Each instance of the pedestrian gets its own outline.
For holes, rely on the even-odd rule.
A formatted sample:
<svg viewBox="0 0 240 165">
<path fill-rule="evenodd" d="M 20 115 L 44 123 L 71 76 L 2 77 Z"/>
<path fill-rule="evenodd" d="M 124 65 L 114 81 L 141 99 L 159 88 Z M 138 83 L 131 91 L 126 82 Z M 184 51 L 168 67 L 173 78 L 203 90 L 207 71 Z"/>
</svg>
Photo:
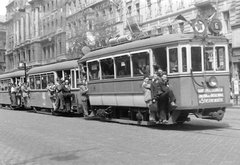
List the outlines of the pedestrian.
<svg viewBox="0 0 240 165">
<path fill-rule="evenodd" d="M 88 104 L 88 90 L 87 83 L 84 79 L 80 84 L 80 93 L 81 97 L 80 95 L 82 106 L 84 117 L 88 117 L 88 107 L 89 109 Z"/>
</svg>

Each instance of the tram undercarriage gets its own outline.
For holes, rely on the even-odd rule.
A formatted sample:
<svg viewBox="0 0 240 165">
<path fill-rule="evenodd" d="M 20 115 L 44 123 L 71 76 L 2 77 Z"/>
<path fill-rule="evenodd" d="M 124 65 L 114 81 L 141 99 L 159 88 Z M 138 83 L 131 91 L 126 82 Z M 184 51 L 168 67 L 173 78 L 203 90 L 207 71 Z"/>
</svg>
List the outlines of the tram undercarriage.
<svg viewBox="0 0 240 165">
<path fill-rule="evenodd" d="M 145 125 L 154 125 L 159 122 L 155 122 L 149 121 L 149 114 L 148 110 L 144 108 L 128 107 L 116 107 L 108 106 L 110 107 L 97 106 L 93 106 L 92 109 L 90 117 L 87 119 L 99 119 L 105 121 L 110 121 L 114 122 L 130 124 Z M 168 123 L 166 124 L 182 124 L 187 121 L 191 121 L 190 120 L 189 114 L 193 114 L 195 117 L 205 119 L 210 119 L 219 121 L 223 119 L 225 111 L 225 108 L 216 108 L 194 109 L 182 110 L 184 109 L 178 110 L 179 109 L 174 110 L 170 110 L 168 114 Z"/>
</svg>

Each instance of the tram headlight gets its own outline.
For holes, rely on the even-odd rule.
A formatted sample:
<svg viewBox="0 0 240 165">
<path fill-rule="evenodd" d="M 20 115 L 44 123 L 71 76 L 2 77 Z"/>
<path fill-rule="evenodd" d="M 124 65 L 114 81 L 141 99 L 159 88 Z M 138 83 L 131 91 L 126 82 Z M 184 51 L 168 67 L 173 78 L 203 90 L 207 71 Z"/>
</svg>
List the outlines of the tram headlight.
<svg viewBox="0 0 240 165">
<path fill-rule="evenodd" d="M 216 77 L 212 76 L 209 78 L 208 78 L 207 82 L 210 87 L 216 87 L 218 85 L 218 81 L 217 81 Z"/>
</svg>

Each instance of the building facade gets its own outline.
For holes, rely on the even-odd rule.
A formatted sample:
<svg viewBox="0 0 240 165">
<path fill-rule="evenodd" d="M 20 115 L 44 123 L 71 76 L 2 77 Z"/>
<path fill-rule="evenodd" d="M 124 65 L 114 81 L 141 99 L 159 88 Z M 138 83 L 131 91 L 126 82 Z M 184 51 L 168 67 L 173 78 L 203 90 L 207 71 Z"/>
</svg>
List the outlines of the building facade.
<svg viewBox="0 0 240 165">
<path fill-rule="evenodd" d="M 6 72 L 17 70 L 19 62 L 24 61 L 27 65 L 32 67 L 74 58 L 79 58 L 84 54 L 82 49 L 85 45 L 95 49 L 102 46 L 106 46 L 110 43 L 118 41 L 119 37 L 126 38 L 121 36 L 130 36 L 134 39 L 142 38 L 157 35 L 162 35 L 174 33 L 184 33 L 193 32 L 192 27 L 186 21 L 174 19 L 180 14 L 190 22 L 199 17 L 203 17 L 207 19 L 218 18 L 222 23 L 222 30 L 219 35 L 224 35 L 228 38 L 231 51 L 230 56 L 232 57 L 230 62 L 232 71 L 232 77 L 239 80 L 240 58 L 240 43 L 237 37 L 240 32 L 240 2 L 237 0 L 11 0 L 7 6 L 6 23 L 7 32 L 6 41 Z M 106 23 L 102 25 L 105 29 L 116 28 L 115 30 L 104 32 L 96 28 L 96 24 L 101 24 L 101 21 Z"/>
<path fill-rule="evenodd" d="M 56 62 L 65 58 L 65 40 L 66 42 L 65 33 L 65 0 L 13 0 L 5 7 L 7 8 L 6 21 L 7 32 L 6 45 L 6 71 L 13 71 L 18 69 L 18 62 L 25 62 L 29 67 L 33 67 L 39 65 L 43 65 L 49 63 Z"/>
<path fill-rule="evenodd" d="M 6 67 L 5 54 L 6 36 L 6 29 L 5 22 L 5 18 L 4 16 L 0 16 L 0 74 L 5 72 Z"/>
</svg>

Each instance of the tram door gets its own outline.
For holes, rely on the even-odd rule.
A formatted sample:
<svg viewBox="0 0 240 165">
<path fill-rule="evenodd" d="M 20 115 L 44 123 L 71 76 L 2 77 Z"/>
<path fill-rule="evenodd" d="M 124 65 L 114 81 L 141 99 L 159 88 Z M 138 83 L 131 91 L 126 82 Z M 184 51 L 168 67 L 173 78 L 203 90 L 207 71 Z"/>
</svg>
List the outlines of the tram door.
<svg viewBox="0 0 240 165">
<path fill-rule="evenodd" d="M 167 56 L 166 47 L 161 47 L 163 48 L 159 48 L 153 49 L 153 52 L 154 64 L 160 66 L 160 67 L 163 71 L 167 71 Z"/>
</svg>

